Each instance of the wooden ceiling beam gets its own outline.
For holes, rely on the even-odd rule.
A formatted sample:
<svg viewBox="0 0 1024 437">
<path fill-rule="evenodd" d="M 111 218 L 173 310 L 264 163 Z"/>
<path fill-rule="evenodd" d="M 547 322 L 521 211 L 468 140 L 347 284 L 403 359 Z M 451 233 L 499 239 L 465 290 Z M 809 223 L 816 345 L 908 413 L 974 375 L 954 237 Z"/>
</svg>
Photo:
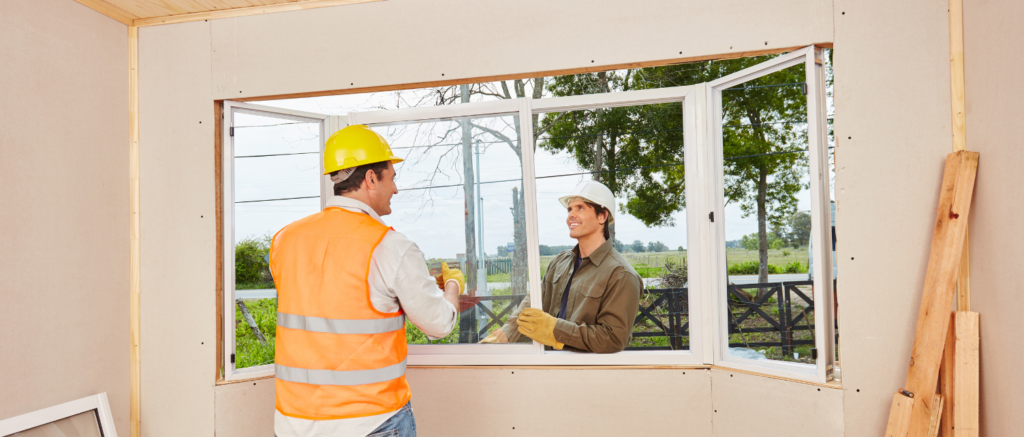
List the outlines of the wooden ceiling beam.
<svg viewBox="0 0 1024 437">
<path fill-rule="evenodd" d="M 140 27 L 196 21 L 247 16 L 278 12 L 283 12 L 354 4 L 381 1 L 385 0 L 306 0 L 295 2 L 283 3 L 261 6 L 255 6 L 190 13 L 169 16 L 141 18 L 134 21 L 134 25 Z"/>
<path fill-rule="evenodd" d="M 113 4 L 103 0 L 74 0 L 79 3 L 88 7 L 121 23 L 131 26 L 135 20 L 139 17 Z"/>
<path fill-rule="evenodd" d="M 118 0 L 74 0 L 126 25 L 140 27 L 255 15 L 373 2 L 385 0 L 146 0 L 140 1 Z"/>
</svg>

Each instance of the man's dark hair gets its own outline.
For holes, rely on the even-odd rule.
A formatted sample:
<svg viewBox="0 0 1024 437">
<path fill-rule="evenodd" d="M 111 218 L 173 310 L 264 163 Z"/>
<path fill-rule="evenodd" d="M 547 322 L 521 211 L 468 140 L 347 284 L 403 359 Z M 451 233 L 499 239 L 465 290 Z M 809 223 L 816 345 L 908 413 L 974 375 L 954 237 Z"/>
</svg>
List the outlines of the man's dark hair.
<svg viewBox="0 0 1024 437">
<path fill-rule="evenodd" d="M 584 202 L 595 210 L 595 214 L 598 216 L 603 213 L 607 213 L 607 219 L 603 226 L 603 234 L 605 239 L 608 240 L 610 239 L 610 233 L 608 225 L 608 221 L 610 221 L 611 217 L 610 211 L 606 208 L 598 204 L 587 201 Z"/>
<path fill-rule="evenodd" d="M 389 161 L 383 161 L 381 162 L 367 164 L 356 167 L 354 171 L 346 180 L 335 183 L 334 188 L 334 195 L 339 196 L 349 192 L 358 190 L 364 181 L 367 171 L 373 170 L 379 180 L 382 178 L 383 171 L 387 169 Z M 340 171 L 329 173 L 332 177 L 337 175 Z"/>
</svg>

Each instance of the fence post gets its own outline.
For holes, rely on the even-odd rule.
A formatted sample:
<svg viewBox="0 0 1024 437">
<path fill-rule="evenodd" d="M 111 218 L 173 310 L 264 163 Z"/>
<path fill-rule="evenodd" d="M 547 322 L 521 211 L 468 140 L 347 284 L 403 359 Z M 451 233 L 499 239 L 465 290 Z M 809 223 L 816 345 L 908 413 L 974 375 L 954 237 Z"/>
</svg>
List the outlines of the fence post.
<svg viewBox="0 0 1024 437">
<path fill-rule="evenodd" d="M 791 306 L 789 291 L 785 283 L 780 283 L 778 299 L 780 306 L 779 317 L 780 323 L 783 327 L 784 331 L 782 335 L 783 353 L 788 355 L 793 353 L 793 335 L 790 310 Z"/>
<path fill-rule="evenodd" d="M 256 337 L 262 345 L 266 345 L 267 343 L 265 338 L 258 328 L 258 326 L 251 315 L 242 299 L 236 299 L 236 303 L 242 313 L 245 320 L 250 328 L 253 332 Z"/>
</svg>

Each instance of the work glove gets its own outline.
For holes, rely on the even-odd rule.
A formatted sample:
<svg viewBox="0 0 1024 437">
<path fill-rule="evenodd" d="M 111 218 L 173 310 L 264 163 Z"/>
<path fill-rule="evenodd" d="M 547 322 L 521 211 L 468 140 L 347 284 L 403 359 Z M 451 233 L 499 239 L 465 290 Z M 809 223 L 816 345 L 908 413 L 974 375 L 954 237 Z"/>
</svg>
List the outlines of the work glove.
<svg viewBox="0 0 1024 437">
<path fill-rule="evenodd" d="M 497 329 L 488 336 L 480 341 L 479 343 L 484 344 L 504 344 L 509 342 L 508 338 L 504 333 L 502 329 Z"/>
<path fill-rule="evenodd" d="M 446 283 L 450 280 L 454 280 L 458 282 L 461 295 L 465 292 L 465 275 L 458 269 L 450 269 L 445 261 L 442 264 L 442 273 L 435 278 L 439 288 L 443 291 Z"/>
<path fill-rule="evenodd" d="M 556 340 L 554 336 L 554 330 L 557 319 L 543 311 L 535 308 L 527 308 L 522 311 L 518 318 L 518 331 L 524 335 L 542 344 L 552 347 L 557 350 L 561 350 L 564 344 Z"/>
</svg>

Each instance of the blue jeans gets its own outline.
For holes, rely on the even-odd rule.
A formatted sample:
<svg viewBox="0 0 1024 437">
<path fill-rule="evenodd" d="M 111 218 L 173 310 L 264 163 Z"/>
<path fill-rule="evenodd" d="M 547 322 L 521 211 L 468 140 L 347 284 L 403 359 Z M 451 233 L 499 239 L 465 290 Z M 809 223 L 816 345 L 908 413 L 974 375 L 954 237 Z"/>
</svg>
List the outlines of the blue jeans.
<svg viewBox="0 0 1024 437">
<path fill-rule="evenodd" d="M 410 401 L 404 406 L 394 415 L 376 429 L 370 433 L 367 437 L 416 437 L 416 425 L 414 416 Z"/>
</svg>

